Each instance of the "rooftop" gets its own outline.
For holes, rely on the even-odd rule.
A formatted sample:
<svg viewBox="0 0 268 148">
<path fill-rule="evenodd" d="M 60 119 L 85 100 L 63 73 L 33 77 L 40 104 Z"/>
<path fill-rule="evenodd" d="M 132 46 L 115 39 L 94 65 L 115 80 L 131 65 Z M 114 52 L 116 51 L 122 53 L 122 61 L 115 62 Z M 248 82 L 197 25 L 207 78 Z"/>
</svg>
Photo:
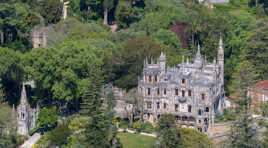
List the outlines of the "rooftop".
<svg viewBox="0 0 268 148">
<path fill-rule="evenodd" d="M 255 84 L 253 87 L 264 88 L 264 89 L 268 89 L 268 80 L 265 80 L 261 81 Z"/>
<path fill-rule="evenodd" d="M 268 80 L 262 80 L 264 81 L 260 81 L 253 85 L 253 88 L 255 91 L 259 89 L 260 90 L 263 92 L 261 93 L 268 94 Z"/>
</svg>

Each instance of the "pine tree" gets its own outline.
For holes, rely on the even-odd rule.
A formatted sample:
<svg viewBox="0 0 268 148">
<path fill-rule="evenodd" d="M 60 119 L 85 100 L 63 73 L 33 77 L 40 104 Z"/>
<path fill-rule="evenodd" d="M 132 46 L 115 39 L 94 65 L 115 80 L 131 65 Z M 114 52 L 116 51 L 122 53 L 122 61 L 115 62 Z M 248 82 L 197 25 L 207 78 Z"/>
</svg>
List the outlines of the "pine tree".
<svg viewBox="0 0 268 148">
<path fill-rule="evenodd" d="M 120 148 L 121 146 L 119 139 L 116 139 L 116 138 L 117 132 L 116 134 L 117 129 L 112 126 L 112 119 L 113 115 L 111 111 L 114 105 L 113 101 L 112 103 L 113 98 L 112 96 L 108 96 L 108 103 L 107 101 L 108 106 L 104 106 L 104 101 L 101 97 L 101 90 L 103 82 L 103 78 L 98 72 L 94 73 L 91 73 L 90 79 L 87 79 L 91 83 L 86 83 L 88 84 L 86 93 L 83 98 L 82 111 L 82 115 L 86 116 L 88 118 L 85 129 L 84 134 L 84 144 L 89 148 L 107 148 L 111 147 Z M 94 69 L 95 71 L 99 69 Z"/>
<path fill-rule="evenodd" d="M 235 75 L 233 76 L 235 80 L 232 86 L 235 91 L 235 93 L 238 97 L 237 101 L 236 99 L 238 105 L 237 110 L 238 115 L 236 120 L 233 124 L 231 128 L 231 133 L 229 138 L 230 140 L 230 147 L 235 148 L 254 148 L 259 146 L 258 144 L 256 127 L 254 127 L 254 123 L 253 119 L 251 115 L 251 100 L 247 95 L 248 90 L 251 85 L 256 81 L 257 75 L 254 71 L 254 67 L 253 66 L 250 62 L 246 61 L 244 61 L 237 67 L 237 71 Z"/>
</svg>

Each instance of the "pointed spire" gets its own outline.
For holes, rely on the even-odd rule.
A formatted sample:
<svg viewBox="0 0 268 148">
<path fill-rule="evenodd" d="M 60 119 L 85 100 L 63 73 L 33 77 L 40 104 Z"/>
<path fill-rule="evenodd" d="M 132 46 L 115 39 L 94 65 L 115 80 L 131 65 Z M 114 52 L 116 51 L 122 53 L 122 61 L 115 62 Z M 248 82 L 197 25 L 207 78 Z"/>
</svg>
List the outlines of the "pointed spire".
<svg viewBox="0 0 268 148">
<path fill-rule="evenodd" d="M 26 93 L 25 84 L 23 81 L 23 84 L 21 94 L 21 104 L 27 104 L 27 98 Z"/>
<path fill-rule="evenodd" d="M 224 54 L 223 51 L 223 44 L 222 35 L 220 34 L 219 47 L 218 51 L 218 55 L 223 54 Z"/>
<path fill-rule="evenodd" d="M 196 54 L 194 62 L 197 66 L 201 67 L 203 63 L 202 57 L 200 51 L 200 46 L 198 43 L 198 50 Z"/>
<path fill-rule="evenodd" d="M 184 64 L 184 54 L 182 57 L 182 64 Z"/>
<path fill-rule="evenodd" d="M 198 50 L 196 56 L 200 57 L 201 56 L 200 49 L 200 44 L 198 44 Z"/>
<path fill-rule="evenodd" d="M 144 60 L 144 68 L 147 64 L 147 56 Z"/>
<path fill-rule="evenodd" d="M 154 64 L 154 61 L 152 56 L 151 59 L 151 64 Z"/>
</svg>

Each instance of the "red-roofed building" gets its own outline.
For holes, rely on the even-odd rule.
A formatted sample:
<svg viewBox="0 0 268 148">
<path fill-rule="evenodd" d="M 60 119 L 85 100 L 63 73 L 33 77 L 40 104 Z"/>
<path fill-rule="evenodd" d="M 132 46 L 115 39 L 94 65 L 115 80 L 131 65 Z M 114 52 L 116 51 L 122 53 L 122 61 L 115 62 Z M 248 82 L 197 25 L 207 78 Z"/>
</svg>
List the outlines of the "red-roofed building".
<svg viewBox="0 0 268 148">
<path fill-rule="evenodd" d="M 268 102 L 268 80 L 264 80 L 262 81 L 261 81 L 252 86 L 251 90 L 248 93 L 249 96 L 252 100 L 252 104 L 254 107 L 254 109 L 258 109 L 261 104 L 265 102 Z"/>
</svg>

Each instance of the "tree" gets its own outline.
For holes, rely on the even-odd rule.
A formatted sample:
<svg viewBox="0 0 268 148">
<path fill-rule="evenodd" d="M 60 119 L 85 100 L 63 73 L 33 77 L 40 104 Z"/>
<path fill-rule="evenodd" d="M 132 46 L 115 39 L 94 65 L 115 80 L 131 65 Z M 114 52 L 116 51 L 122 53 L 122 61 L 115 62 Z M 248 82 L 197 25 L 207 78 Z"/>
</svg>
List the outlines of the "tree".
<svg viewBox="0 0 268 148">
<path fill-rule="evenodd" d="M 133 8 L 131 6 L 130 2 L 122 1 L 120 1 L 116 9 L 115 15 L 115 19 L 117 24 L 119 27 L 120 28 L 126 28 L 130 26 L 130 24 L 138 20 L 137 14 L 135 14 L 135 12 Z"/>
<path fill-rule="evenodd" d="M 177 36 L 176 34 L 169 30 L 159 29 L 158 31 L 152 34 L 152 36 L 156 37 L 160 42 L 167 46 L 170 46 L 174 48 L 179 48 L 180 46 L 180 41 Z"/>
<path fill-rule="evenodd" d="M 243 52 L 243 57 L 246 61 L 247 60 L 254 65 L 256 72 L 260 74 L 259 77 L 260 80 L 265 79 L 268 77 L 268 64 L 267 66 L 268 60 L 268 41 L 267 37 L 268 33 L 268 25 L 267 21 L 260 21 L 251 27 L 254 31 L 248 36 L 247 41 L 248 41 L 246 45 L 247 45 L 244 51 Z M 257 26 L 261 25 L 261 27 L 259 27 Z"/>
<path fill-rule="evenodd" d="M 41 8 L 40 13 L 45 19 L 45 21 L 47 24 L 52 23 L 57 24 L 55 23 L 59 22 L 62 16 L 62 13 L 63 3 L 62 3 L 58 0 L 42 0 L 41 4 L 42 3 L 43 4 Z"/>
<path fill-rule="evenodd" d="M 150 37 L 136 37 L 138 38 L 131 39 L 126 42 L 123 46 L 121 50 L 114 55 L 115 59 L 115 73 L 116 75 L 114 83 L 118 86 L 122 88 L 128 89 L 128 90 L 136 86 L 137 86 L 138 78 L 141 74 L 143 66 L 143 62 L 146 57 L 150 59 L 150 58 L 155 57 L 155 58 L 159 56 L 161 52 L 161 47 L 154 38 Z"/>
<path fill-rule="evenodd" d="M 23 73 L 21 61 L 21 53 L 8 48 L 4 48 L 0 47 L 0 78 L 1 82 L 0 83 L 2 88 L 1 91 L 4 92 L 5 92 L 5 100 L 3 101 L 8 101 L 11 105 L 14 104 L 16 105 L 18 103 L 19 95 L 20 95 L 19 91 L 20 85 L 23 75 Z"/>
<path fill-rule="evenodd" d="M 160 143 L 160 147 L 163 148 L 180 148 L 181 142 L 180 137 L 181 139 L 181 136 L 175 122 L 175 116 L 174 116 L 171 114 L 165 114 L 163 115 L 162 115 L 159 121 L 158 121 L 156 130 L 160 138 L 159 137 Z"/>
<path fill-rule="evenodd" d="M 37 125 L 36 129 L 42 132 L 48 131 L 56 127 L 57 126 L 57 122 L 58 118 L 56 111 L 56 108 L 48 109 L 49 108 L 44 108 L 42 109 L 41 109 L 38 115 Z"/>
<path fill-rule="evenodd" d="M 247 92 L 250 86 L 255 83 L 257 75 L 252 64 L 247 61 L 242 61 L 237 68 L 237 72 L 238 73 L 234 74 L 235 80 L 235 81 L 232 86 L 235 90 L 235 94 L 237 95 L 239 99 L 237 100 L 238 108 L 238 115 L 235 122 L 234 123 L 231 128 L 231 133 L 229 138 L 230 140 L 230 146 L 234 148 L 249 148 L 256 147 L 258 144 L 256 136 L 256 128 L 253 127 L 253 118 L 252 118 L 250 113 L 251 107 L 251 99 L 247 96 Z"/>
<path fill-rule="evenodd" d="M 0 103 L 0 147 L 4 147 L 11 148 L 15 146 L 18 142 L 16 131 L 16 113 L 13 111 L 11 109 L 8 105 Z"/>
<path fill-rule="evenodd" d="M 28 11 L 24 6 L 17 2 L 12 0 L 13 1 L 1 1 L 0 4 L 0 45 L 10 47 L 15 47 L 14 50 L 20 50 L 21 52 L 25 52 L 32 47 L 31 46 L 29 39 L 29 33 L 31 29 L 36 23 L 36 19 L 33 14 Z"/>
<path fill-rule="evenodd" d="M 263 116 L 268 117 L 268 103 L 266 102 L 262 104 L 261 107 L 261 112 Z"/>
<path fill-rule="evenodd" d="M 65 144 L 66 144 L 68 139 L 67 138 L 71 135 L 71 131 L 70 130 L 66 124 L 61 124 L 59 125 L 54 129 L 50 132 L 49 137 L 50 140 L 52 144 L 56 145 L 57 146 L 61 146 Z"/>
<path fill-rule="evenodd" d="M 35 80 L 37 84 L 38 98 L 45 98 L 37 100 L 42 104 L 51 105 L 54 101 L 57 105 L 61 105 L 61 102 L 65 102 L 69 103 L 74 110 L 78 111 L 80 102 L 85 91 L 85 87 L 87 82 L 89 82 L 91 86 L 93 82 L 87 80 L 95 74 L 102 76 L 103 74 L 100 70 L 103 64 L 103 60 L 102 62 L 103 55 L 102 51 L 95 47 L 89 44 L 87 40 L 83 40 L 73 41 L 69 40 L 59 45 L 55 48 L 51 47 L 45 48 L 28 53 L 25 59 L 25 65 L 29 65 L 25 68 L 31 78 Z"/>
</svg>

